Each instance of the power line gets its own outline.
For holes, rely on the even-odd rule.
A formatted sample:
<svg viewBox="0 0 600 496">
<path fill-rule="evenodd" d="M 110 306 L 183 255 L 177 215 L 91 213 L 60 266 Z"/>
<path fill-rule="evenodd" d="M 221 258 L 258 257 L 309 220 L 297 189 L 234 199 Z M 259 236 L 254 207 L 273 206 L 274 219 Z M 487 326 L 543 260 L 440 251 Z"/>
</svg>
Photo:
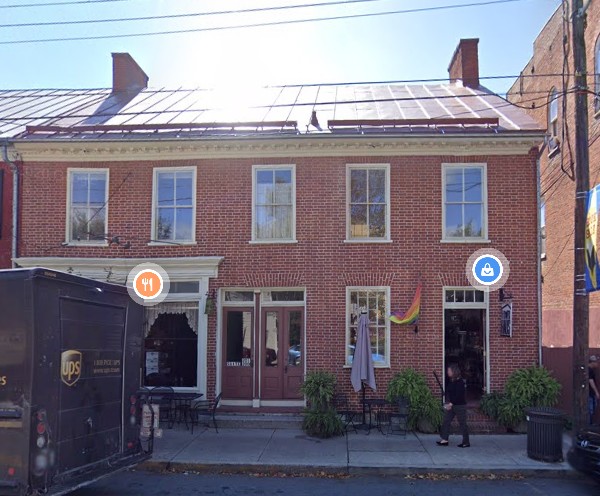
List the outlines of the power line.
<svg viewBox="0 0 600 496">
<path fill-rule="evenodd" d="M 129 0 L 66 0 L 64 1 L 53 2 L 35 3 L 16 4 L 4 5 L 0 5 L 0 9 L 20 8 L 31 7 L 63 6 L 66 5 L 84 5 L 105 3 L 114 2 L 118 2 L 131 1 Z"/>
<path fill-rule="evenodd" d="M 316 3 L 250 8 L 243 9 L 187 13 L 150 16 L 145 16 L 118 18 L 90 19 L 83 19 L 67 21 L 32 22 L 8 24 L 0 24 L 0 28 L 31 27 L 67 25 L 74 25 L 100 23 L 127 22 L 168 19 L 185 18 L 218 15 L 225 15 L 264 12 L 296 9 L 303 8 L 309 8 L 338 5 L 378 2 L 383 0 L 335 0 L 337 1 Z"/>
<path fill-rule="evenodd" d="M 526 0 L 488 0 L 483 2 L 470 3 L 441 6 L 368 13 L 343 15 L 323 17 L 266 22 L 236 25 L 220 26 L 149 32 L 116 34 L 89 36 L 82 36 L 38 39 L 10 40 L 0 41 L 0 45 L 78 41 L 125 38 L 193 33 L 206 32 L 262 27 L 270 27 L 275 26 L 337 20 L 363 18 L 381 16 L 437 11 L 475 7 L 521 2 Z"/>
</svg>

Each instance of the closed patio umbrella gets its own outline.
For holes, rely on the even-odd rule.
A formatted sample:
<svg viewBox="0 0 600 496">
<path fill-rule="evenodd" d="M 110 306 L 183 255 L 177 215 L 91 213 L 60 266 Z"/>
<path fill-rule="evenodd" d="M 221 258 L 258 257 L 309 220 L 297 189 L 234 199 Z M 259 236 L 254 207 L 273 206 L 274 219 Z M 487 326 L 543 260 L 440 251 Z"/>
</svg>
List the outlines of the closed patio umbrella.
<svg viewBox="0 0 600 496">
<path fill-rule="evenodd" d="M 356 392 L 362 389 L 363 401 L 363 424 L 366 424 L 365 401 L 365 384 L 369 386 L 371 389 L 376 390 L 376 386 L 372 352 L 370 343 L 369 326 L 369 319 L 367 314 L 364 310 L 360 315 L 357 332 L 357 337 L 352 365 L 351 380 L 353 387 Z"/>
</svg>

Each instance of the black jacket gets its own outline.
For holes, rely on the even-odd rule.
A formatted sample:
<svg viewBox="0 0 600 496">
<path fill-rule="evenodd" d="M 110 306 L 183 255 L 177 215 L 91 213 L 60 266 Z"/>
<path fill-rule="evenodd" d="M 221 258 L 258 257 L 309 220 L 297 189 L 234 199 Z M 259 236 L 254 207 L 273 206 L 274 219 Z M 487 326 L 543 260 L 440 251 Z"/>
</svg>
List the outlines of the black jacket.
<svg viewBox="0 0 600 496">
<path fill-rule="evenodd" d="M 446 385 L 445 393 L 446 401 L 455 405 L 466 405 L 466 399 L 465 395 L 466 391 L 466 387 L 465 383 L 463 379 L 457 380 L 449 380 Z"/>
</svg>

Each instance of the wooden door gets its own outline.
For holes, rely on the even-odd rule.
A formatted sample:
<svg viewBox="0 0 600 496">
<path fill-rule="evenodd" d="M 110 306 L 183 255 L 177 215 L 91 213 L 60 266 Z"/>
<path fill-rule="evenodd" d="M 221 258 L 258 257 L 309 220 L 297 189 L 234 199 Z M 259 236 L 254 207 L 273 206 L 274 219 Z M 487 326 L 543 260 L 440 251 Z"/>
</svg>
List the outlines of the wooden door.
<svg viewBox="0 0 600 496">
<path fill-rule="evenodd" d="M 302 397 L 299 388 L 302 381 L 304 368 L 303 343 L 303 310 L 295 308 L 264 308 L 262 314 L 261 344 L 262 348 L 261 399 L 268 400 L 295 399 Z"/>
<path fill-rule="evenodd" d="M 222 391 L 224 399 L 252 399 L 253 395 L 254 359 L 253 334 L 253 310 L 249 308 L 224 308 L 223 345 Z"/>
</svg>

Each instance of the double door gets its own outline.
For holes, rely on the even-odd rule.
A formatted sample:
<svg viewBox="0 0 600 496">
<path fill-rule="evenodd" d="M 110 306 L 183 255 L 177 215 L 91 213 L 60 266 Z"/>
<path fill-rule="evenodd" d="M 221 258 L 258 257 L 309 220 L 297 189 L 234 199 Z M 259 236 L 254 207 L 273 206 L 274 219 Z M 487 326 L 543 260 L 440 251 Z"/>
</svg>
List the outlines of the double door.
<svg viewBox="0 0 600 496">
<path fill-rule="evenodd" d="M 224 308 L 224 328 L 222 389 L 224 398 L 231 399 L 289 400 L 302 398 L 300 390 L 304 372 L 304 309 L 295 307 L 263 307 L 260 311 L 260 319 L 256 322 L 254 308 Z"/>
</svg>

